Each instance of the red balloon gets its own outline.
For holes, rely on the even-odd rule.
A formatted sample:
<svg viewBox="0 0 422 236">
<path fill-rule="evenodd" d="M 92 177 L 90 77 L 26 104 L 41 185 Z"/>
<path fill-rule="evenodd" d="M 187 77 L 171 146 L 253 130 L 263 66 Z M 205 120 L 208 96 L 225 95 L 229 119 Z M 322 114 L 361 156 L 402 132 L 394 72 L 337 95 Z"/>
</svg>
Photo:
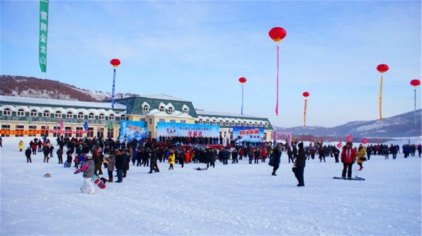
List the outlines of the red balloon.
<svg viewBox="0 0 422 236">
<path fill-rule="evenodd" d="M 415 87 L 416 87 L 420 85 L 420 80 L 416 79 L 412 80 L 411 79 L 410 84 Z"/>
<path fill-rule="evenodd" d="M 118 59 L 112 59 L 110 62 L 111 65 L 116 68 L 120 65 L 120 60 Z"/>
<path fill-rule="evenodd" d="M 286 36 L 286 32 L 285 29 L 284 29 L 280 27 L 275 27 L 273 28 L 269 31 L 269 35 L 271 39 L 272 39 L 276 42 L 278 42 L 282 40 Z"/>
<path fill-rule="evenodd" d="M 381 73 L 384 73 L 388 71 L 389 69 L 388 65 L 384 64 L 380 64 L 377 66 L 377 70 Z"/>
<path fill-rule="evenodd" d="M 305 92 L 304 91 L 303 96 L 306 97 L 310 96 L 310 93 L 309 92 Z"/>
<path fill-rule="evenodd" d="M 240 83 L 242 84 L 246 83 L 247 79 L 244 77 L 240 77 L 239 80 Z"/>
</svg>

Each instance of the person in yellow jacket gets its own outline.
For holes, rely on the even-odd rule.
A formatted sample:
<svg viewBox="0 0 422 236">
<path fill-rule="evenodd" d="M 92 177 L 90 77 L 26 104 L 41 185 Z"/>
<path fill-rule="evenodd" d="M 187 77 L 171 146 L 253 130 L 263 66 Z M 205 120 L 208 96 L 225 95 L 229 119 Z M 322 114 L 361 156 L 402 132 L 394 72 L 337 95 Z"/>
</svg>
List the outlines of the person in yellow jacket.
<svg viewBox="0 0 422 236">
<path fill-rule="evenodd" d="M 22 152 L 24 147 L 24 143 L 23 140 L 20 140 L 18 144 L 19 151 Z"/>
<path fill-rule="evenodd" d="M 170 153 L 168 158 L 169 166 L 170 164 L 169 169 L 169 170 L 173 169 L 173 167 L 175 163 L 175 154 L 173 150 L 171 148 Z"/>
<path fill-rule="evenodd" d="M 358 166 L 359 164 L 359 170 L 360 172 L 363 168 L 363 164 L 362 166 L 363 163 L 366 159 L 366 150 L 362 145 L 361 143 L 360 146 L 359 145 L 357 156 L 358 156 L 357 161 Z"/>
</svg>

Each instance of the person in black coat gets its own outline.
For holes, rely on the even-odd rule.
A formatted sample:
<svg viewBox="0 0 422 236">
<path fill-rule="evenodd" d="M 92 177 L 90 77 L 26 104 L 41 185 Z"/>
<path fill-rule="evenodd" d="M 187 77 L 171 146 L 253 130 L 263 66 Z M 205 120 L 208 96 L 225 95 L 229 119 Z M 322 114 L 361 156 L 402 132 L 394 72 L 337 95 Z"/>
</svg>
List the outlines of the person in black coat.
<svg viewBox="0 0 422 236">
<path fill-rule="evenodd" d="M 281 144 L 277 144 L 277 145 L 273 150 L 272 154 L 271 155 L 271 161 L 270 159 L 271 164 L 273 167 L 272 175 L 275 176 L 276 176 L 276 171 L 278 170 L 280 162 L 281 154 L 282 154 L 281 150 L 282 146 Z"/>
<path fill-rule="evenodd" d="M 27 159 L 27 163 L 32 163 L 31 156 L 32 151 L 30 147 L 28 147 L 25 152 L 26 157 Z"/>
<path fill-rule="evenodd" d="M 154 172 L 152 171 L 156 172 L 159 172 L 158 164 L 157 163 L 158 155 L 157 151 L 154 147 L 151 149 L 150 162 L 150 171 L 148 173 L 150 174 Z"/>
<path fill-rule="evenodd" d="M 301 143 L 298 144 L 299 149 L 298 150 L 298 154 L 293 167 L 292 170 L 294 173 L 298 181 L 298 185 L 296 186 L 300 187 L 304 186 L 304 170 L 306 161 L 306 157 L 302 141 Z"/>
<path fill-rule="evenodd" d="M 123 179 L 122 178 L 123 173 L 123 169 L 125 161 L 124 154 L 121 149 L 117 150 L 116 149 L 115 156 L 115 166 L 117 174 L 117 181 L 115 182 L 121 183 Z"/>
</svg>

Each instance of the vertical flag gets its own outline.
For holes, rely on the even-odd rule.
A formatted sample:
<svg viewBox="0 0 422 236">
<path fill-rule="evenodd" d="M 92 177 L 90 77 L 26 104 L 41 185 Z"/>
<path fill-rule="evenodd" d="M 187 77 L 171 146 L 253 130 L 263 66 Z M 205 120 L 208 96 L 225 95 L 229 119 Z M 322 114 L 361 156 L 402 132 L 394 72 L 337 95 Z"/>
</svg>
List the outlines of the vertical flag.
<svg viewBox="0 0 422 236">
<path fill-rule="evenodd" d="M 108 129 L 113 129 L 113 124 L 110 120 L 108 123 Z"/>
<path fill-rule="evenodd" d="M 63 120 L 61 118 L 60 123 L 60 130 L 62 131 L 64 128 Z"/>
<path fill-rule="evenodd" d="M 39 41 L 39 63 L 41 71 L 45 73 L 47 69 L 47 46 L 48 26 L 48 4 L 49 4 L 48 0 L 40 0 L 40 10 Z"/>
<path fill-rule="evenodd" d="M 338 148 L 341 148 L 342 146 L 342 141 L 340 141 L 337 145 Z"/>
<path fill-rule="evenodd" d="M 84 130 L 87 131 L 88 131 L 89 128 L 88 123 L 86 120 L 83 125 Z"/>
</svg>

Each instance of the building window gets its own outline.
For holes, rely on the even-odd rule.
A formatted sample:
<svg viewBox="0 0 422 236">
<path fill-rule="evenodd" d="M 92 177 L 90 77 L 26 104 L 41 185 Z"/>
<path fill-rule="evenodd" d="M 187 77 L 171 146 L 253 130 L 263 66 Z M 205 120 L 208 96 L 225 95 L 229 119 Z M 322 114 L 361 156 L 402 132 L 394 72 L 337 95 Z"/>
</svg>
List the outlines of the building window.
<svg viewBox="0 0 422 236">
<path fill-rule="evenodd" d="M 65 127 L 65 137 L 71 137 L 72 135 L 72 127 Z"/>
<path fill-rule="evenodd" d="M 180 123 L 186 123 L 186 120 L 180 120 Z"/>
<path fill-rule="evenodd" d="M 22 125 L 16 125 L 15 128 L 15 130 L 18 132 L 14 135 L 17 137 L 23 137 L 24 135 L 23 136 L 24 126 Z"/>
<path fill-rule="evenodd" d="M 98 128 L 97 131 L 97 137 L 99 138 L 103 138 L 104 136 L 104 128 Z"/>
<path fill-rule="evenodd" d="M 50 112 L 47 110 L 46 109 L 43 113 L 43 117 L 50 117 Z"/>
<path fill-rule="evenodd" d="M 125 115 L 121 115 L 121 120 L 126 120 L 126 116 Z"/>
<path fill-rule="evenodd" d="M 167 110 L 167 111 L 169 114 L 173 113 L 173 107 L 169 107 Z"/>
<path fill-rule="evenodd" d="M 55 118 L 61 118 L 62 116 L 62 115 L 60 111 L 56 111 L 55 116 Z"/>
<path fill-rule="evenodd" d="M 11 116 L 11 110 L 9 108 L 5 108 L 3 111 L 3 115 L 6 116 Z"/>
<path fill-rule="evenodd" d="M 83 132 L 83 128 L 81 127 L 76 127 L 76 137 L 82 137 Z"/>
<path fill-rule="evenodd" d="M 19 109 L 17 112 L 17 116 L 24 116 L 25 114 L 25 113 L 23 109 Z"/>
<path fill-rule="evenodd" d="M 187 107 L 183 107 L 182 112 L 184 113 L 188 113 L 189 109 Z"/>
<path fill-rule="evenodd" d="M 172 123 L 176 123 L 176 120 L 174 119 L 170 119 L 170 121 L 168 122 Z"/>
<path fill-rule="evenodd" d="M 37 110 L 33 109 L 32 111 L 31 109 L 30 115 L 31 117 L 35 117 L 38 116 Z"/>
<path fill-rule="evenodd" d="M 81 112 L 79 112 L 77 117 L 79 118 L 77 119 L 84 119 L 84 114 Z"/>
<path fill-rule="evenodd" d="M 10 125 L 1 125 L 1 129 L 4 131 L 9 131 L 10 129 Z M 5 133 L 7 134 L 2 134 L 2 136 L 9 137 L 10 136 L 9 133 Z"/>
<path fill-rule="evenodd" d="M 89 113 L 88 118 L 89 119 L 94 119 L 94 114 L 93 113 Z"/>
<path fill-rule="evenodd" d="M 165 119 L 161 118 L 160 117 L 159 122 L 165 122 Z"/>
<path fill-rule="evenodd" d="M 107 137 L 110 138 L 114 138 L 114 130 L 112 129 L 107 129 Z"/>
<path fill-rule="evenodd" d="M 149 124 L 152 125 L 152 118 L 149 118 Z"/>
<path fill-rule="evenodd" d="M 92 138 L 94 133 L 94 131 L 92 127 L 90 127 L 88 128 L 87 137 Z"/>
<path fill-rule="evenodd" d="M 30 124 L 29 129 L 28 135 L 29 137 L 36 136 L 36 132 L 37 126 L 31 125 Z"/>
<path fill-rule="evenodd" d="M 149 106 L 145 104 L 142 108 L 142 109 L 144 113 L 148 113 L 150 108 Z"/>
<path fill-rule="evenodd" d="M 41 135 L 44 136 L 42 135 L 47 136 L 48 136 L 49 130 L 49 126 L 41 126 Z"/>
<path fill-rule="evenodd" d="M 159 111 L 164 111 L 164 106 L 160 106 L 159 109 Z"/>
<path fill-rule="evenodd" d="M 114 118 L 114 114 L 110 114 L 109 119 L 110 120 L 114 120 L 115 116 Z"/>
<path fill-rule="evenodd" d="M 104 114 L 101 113 L 99 116 L 99 120 L 104 120 L 105 118 Z"/>
<path fill-rule="evenodd" d="M 56 137 L 60 136 L 62 131 L 61 130 L 60 126 L 54 126 L 53 129 L 54 129 L 53 136 Z"/>
<path fill-rule="evenodd" d="M 67 112 L 66 118 L 73 118 L 73 113 L 71 112 Z"/>
</svg>

